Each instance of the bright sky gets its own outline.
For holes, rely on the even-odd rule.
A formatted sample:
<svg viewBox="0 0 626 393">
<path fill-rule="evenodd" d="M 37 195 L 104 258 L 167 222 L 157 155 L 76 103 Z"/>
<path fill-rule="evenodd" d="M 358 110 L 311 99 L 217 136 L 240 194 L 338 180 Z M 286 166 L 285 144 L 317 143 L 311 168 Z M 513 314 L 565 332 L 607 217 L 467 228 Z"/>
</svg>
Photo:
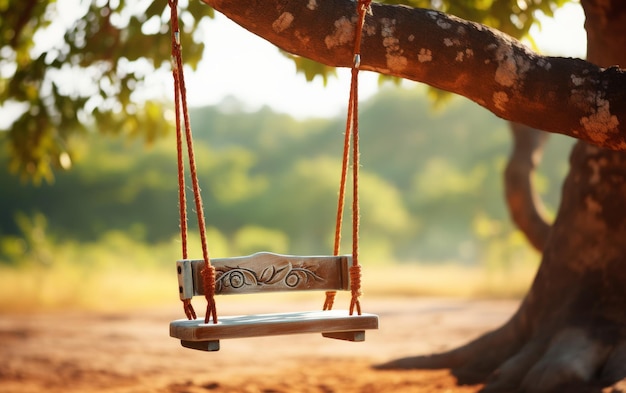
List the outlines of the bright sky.
<svg viewBox="0 0 626 393">
<path fill-rule="evenodd" d="M 330 78 L 325 88 L 320 77 L 309 84 L 301 74 L 297 75 L 292 61 L 281 55 L 273 45 L 238 26 L 223 16 L 218 14 L 215 20 L 207 25 L 205 58 L 195 75 L 188 74 L 189 103 L 194 106 L 220 103 L 225 96 L 233 96 L 244 103 L 249 110 L 265 105 L 299 118 L 314 116 L 331 116 L 344 113 L 346 109 L 349 89 L 349 71 L 345 69 L 338 70 L 338 77 Z M 541 31 L 534 31 L 534 36 L 542 53 L 560 56 L 585 57 L 586 35 L 583 27 L 584 15 L 581 6 L 577 3 L 568 5 L 558 10 L 554 19 L 546 18 L 542 25 Z M 378 90 L 377 74 L 362 72 L 360 80 L 360 95 L 363 100 L 374 94 Z M 211 37 L 229 37 L 228 41 Z M 406 82 L 409 86 L 413 82 Z M 169 84 L 165 88 L 172 88 Z"/>
</svg>

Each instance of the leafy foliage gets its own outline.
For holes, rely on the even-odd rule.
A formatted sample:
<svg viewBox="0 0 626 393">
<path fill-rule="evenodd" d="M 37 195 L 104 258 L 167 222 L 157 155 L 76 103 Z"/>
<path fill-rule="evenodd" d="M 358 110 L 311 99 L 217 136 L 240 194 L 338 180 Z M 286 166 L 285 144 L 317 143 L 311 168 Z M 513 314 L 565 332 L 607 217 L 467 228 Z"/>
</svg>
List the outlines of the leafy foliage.
<svg viewBox="0 0 626 393">
<path fill-rule="evenodd" d="M 84 135 L 93 125 L 101 132 L 130 135 L 143 134 L 149 142 L 165 134 L 172 125 L 163 121 L 160 104 L 143 101 L 135 95 L 141 88 L 145 77 L 158 68 L 169 67 L 170 49 L 170 36 L 168 32 L 169 8 L 166 0 L 148 1 L 71 1 L 7 0 L 0 3 L 0 106 L 10 105 L 17 117 L 10 127 L 7 147 L 10 155 L 9 169 L 39 183 L 42 179 L 51 180 L 53 167 L 69 167 L 73 153 L 73 135 Z M 211 15 L 211 10 L 196 0 L 183 5 L 185 10 L 181 15 L 187 32 L 195 31 L 204 15 Z M 186 64 L 194 67 L 200 60 L 204 45 L 191 34 L 182 34 Z"/>
<path fill-rule="evenodd" d="M 143 135 L 149 143 L 166 134 L 171 125 L 162 119 L 159 103 L 146 101 L 139 96 L 146 78 L 153 70 L 169 67 L 170 37 L 168 30 L 169 11 L 166 0 L 149 1 L 101 0 L 82 1 L 78 0 L 4 0 L 0 4 L 0 108 L 14 112 L 16 119 L 10 126 L 6 145 L 10 158 L 8 165 L 11 171 L 36 182 L 51 181 L 54 168 L 69 168 L 76 152 L 77 136 L 86 135 L 94 126 L 99 132 L 129 135 Z M 528 0 L 385 0 L 382 2 L 437 9 L 495 27 L 517 38 L 526 36 L 531 26 L 537 22 L 535 16 L 537 12 L 549 15 L 568 0 L 533 1 Z M 195 0 L 181 1 L 180 7 L 185 33 L 182 37 L 186 65 L 195 67 L 201 58 L 204 46 L 196 32 L 205 16 L 212 16 L 212 9 Z M 335 73 L 334 69 L 309 60 L 285 54 L 294 60 L 297 68 L 309 81 L 320 75 L 325 81 Z"/>
<path fill-rule="evenodd" d="M 495 28 L 517 39 L 527 38 L 532 40 L 528 33 L 532 26 L 541 24 L 536 17 L 538 13 L 552 17 L 555 10 L 572 0 L 552 0 L 544 1 L 522 0 L 380 0 L 379 3 L 391 4 L 408 5 L 412 7 L 434 9 Z M 285 54 L 293 59 L 297 70 L 305 75 L 308 81 L 313 80 L 317 75 L 325 81 L 335 73 L 334 69 L 296 56 Z M 436 101 L 445 100 L 446 94 L 433 88 L 431 94 Z M 389 77 L 382 76 L 383 80 Z"/>
<path fill-rule="evenodd" d="M 92 241 L 112 231 L 125 231 L 135 240 L 155 243 L 173 238 L 178 230 L 176 203 L 174 155 L 161 103 L 143 100 L 140 95 L 146 77 L 154 70 L 169 67 L 170 40 L 167 1 L 24 1 L 8 0 L 0 3 L 0 106 L 15 108 L 16 118 L 7 132 L 0 133 L 2 165 L 36 183 L 52 179 L 54 167 L 68 168 L 73 161 L 81 160 L 81 165 L 70 172 L 58 174 L 55 187 L 24 185 L 7 173 L 0 173 L 3 191 L 0 197 L 0 232 L 3 256 L 19 253 L 21 243 L 13 237 L 29 228 L 49 227 L 60 238 Z M 508 139 L 502 122 L 460 100 L 449 100 L 444 123 L 429 111 L 422 93 L 401 91 L 384 91 L 363 110 L 362 248 L 378 258 L 475 261 L 483 255 L 498 255 L 502 242 L 519 244 L 519 236 L 507 223 L 498 180 L 505 160 Z M 193 123 L 208 133 L 198 135 L 197 152 L 209 225 L 221 253 L 246 253 L 257 246 L 298 253 L 317 253 L 331 248 L 341 143 L 342 119 L 301 122 L 265 109 L 253 114 L 223 114 L 216 108 L 203 108 L 193 113 Z M 490 25 L 518 38 L 527 34 L 538 11 L 548 15 L 567 0 L 541 2 L 520 0 L 470 0 L 462 1 L 392 0 L 388 2 L 437 9 Z M 181 2 L 181 16 L 186 34 L 182 35 L 186 63 L 194 68 L 202 56 L 203 45 L 196 33 L 204 16 L 213 12 L 199 1 Z M 552 161 L 542 179 L 552 206 L 556 205 L 558 194 L 552 187 L 567 165 Z M 319 74 L 326 80 L 335 70 L 303 58 L 293 59 L 309 81 Z M 98 133 L 131 136 L 123 141 L 99 138 Z M 153 143 L 152 150 L 144 153 L 140 139 Z M 479 139 L 474 133 L 479 129 L 487 129 Z"/>
<path fill-rule="evenodd" d="M 418 0 L 409 2 L 418 7 L 435 8 L 458 17 L 491 26 L 515 38 L 519 39 L 527 37 L 532 26 L 540 22 L 535 18 L 538 12 L 551 17 L 556 9 L 565 4 L 569 0 L 554 0 L 544 1 L 522 0 L 466 0 L 462 1 L 450 0 L 436 0 L 430 1 Z"/>
</svg>

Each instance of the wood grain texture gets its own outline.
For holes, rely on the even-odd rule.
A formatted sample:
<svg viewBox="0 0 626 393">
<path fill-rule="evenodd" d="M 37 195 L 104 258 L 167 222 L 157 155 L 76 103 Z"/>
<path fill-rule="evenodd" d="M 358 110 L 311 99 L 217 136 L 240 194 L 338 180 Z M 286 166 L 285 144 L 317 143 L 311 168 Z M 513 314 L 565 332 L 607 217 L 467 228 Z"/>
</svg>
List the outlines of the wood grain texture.
<svg viewBox="0 0 626 393">
<path fill-rule="evenodd" d="M 212 259 L 211 264 L 216 268 L 216 294 L 239 294 L 265 292 L 316 290 L 346 290 L 350 288 L 348 267 L 351 262 L 351 256 L 294 256 L 263 252 L 247 256 L 228 258 Z M 181 299 L 188 299 L 193 296 L 204 295 L 204 288 L 201 272 L 204 266 L 204 260 L 182 260 L 177 262 L 179 289 Z"/>
<path fill-rule="evenodd" d="M 218 351 L 220 347 L 219 340 L 224 339 L 310 333 L 321 333 L 325 337 L 357 342 L 365 340 L 365 330 L 378 329 L 378 317 L 372 314 L 352 315 L 346 310 L 330 310 L 269 314 L 259 314 L 235 316 L 221 316 L 218 323 L 204 323 L 204 319 L 186 320 L 177 320 L 170 323 L 170 336 L 181 340 L 181 344 L 187 348 L 206 351 Z M 352 256 L 294 256 L 263 252 L 248 256 L 218 259 L 212 259 L 211 264 L 215 269 L 216 294 L 240 294 L 264 292 L 322 290 L 350 290 L 349 268 Z M 181 299 L 189 299 L 195 296 L 204 294 L 202 275 L 204 260 L 182 260 L 177 262 L 179 289 Z"/>
<path fill-rule="evenodd" d="M 220 347 L 220 340 L 202 341 L 191 341 L 181 340 L 181 345 L 186 348 L 204 351 L 209 352 L 214 352 L 219 351 Z"/>
<path fill-rule="evenodd" d="M 347 310 L 332 310 L 328 311 L 317 311 L 231 316 L 222 316 L 217 324 L 210 323 L 205 324 L 203 319 L 189 320 L 177 320 L 170 323 L 170 336 L 186 342 L 198 342 L 213 341 L 222 339 L 243 338 L 306 333 L 332 333 L 362 331 L 378 328 L 378 316 L 373 314 L 354 315 L 350 316 Z M 346 334 L 335 334 L 343 339 L 347 338 Z"/>
<path fill-rule="evenodd" d="M 609 149 L 626 150 L 626 133 L 619 126 L 626 123 L 626 70 L 611 65 L 626 64 L 617 54 L 610 58 L 588 58 L 608 69 L 580 59 L 544 56 L 529 49 L 526 45 L 495 29 L 434 10 L 373 2 L 371 6 L 372 12 L 367 16 L 361 50 L 361 69 L 420 82 L 463 96 L 486 108 L 499 117 L 546 131 L 564 134 Z M 258 0 L 252 1 L 202 0 L 244 28 L 290 53 L 331 66 L 348 67 L 352 65 L 355 16 L 355 2 L 351 0 L 318 1 L 300 0 Z M 611 14 L 611 24 L 601 12 L 591 20 L 601 26 L 593 38 L 602 41 L 590 55 L 606 51 L 610 42 L 621 43 L 623 34 L 617 29 L 606 30 L 607 26 L 623 25 L 626 17 Z M 587 4 L 606 2 L 588 1 Z"/>
</svg>

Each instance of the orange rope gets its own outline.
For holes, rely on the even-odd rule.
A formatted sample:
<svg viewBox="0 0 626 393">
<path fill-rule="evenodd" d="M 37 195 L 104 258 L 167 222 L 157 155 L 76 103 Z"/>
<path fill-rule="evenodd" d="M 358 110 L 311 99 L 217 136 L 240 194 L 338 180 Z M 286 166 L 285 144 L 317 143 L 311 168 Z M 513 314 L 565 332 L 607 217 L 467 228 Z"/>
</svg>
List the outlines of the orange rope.
<svg viewBox="0 0 626 393">
<path fill-rule="evenodd" d="M 358 75 L 360 64 L 360 52 L 363 26 L 365 21 L 365 16 L 370 9 L 371 0 L 359 0 L 357 4 L 357 10 L 359 18 L 356 30 L 354 54 L 354 63 L 352 69 L 352 76 L 351 83 L 353 91 L 352 96 L 352 112 L 353 162 L 353 209 L 352 213 L 353 221 L 353 264 L 350 269 L 351 285 L 351 300 L 349 312 L 351 316 L 356 308 L 357 314 L 361 316 L 361 308 L 359 299 L 362 294 L 361 289 L 361 267 L 358 260 L 359 254 L 359 226 L 360 222 L 359 197 L 358 189 L 359 183 L 359 163 L 360 155 L 359 151 L 358 112 Z"/>
<path fill-rule="evenodd" d="M 342 222 L 345 197 L 345 190 L 347 179 L 347 172 L 351 135 L 353 140 L 353 204 L 352 208 L 353 226 L 353 248 L 352 252 L 353 262 L 350 268 L 351 294 L 350 315 L 356 310 L 361 315 L 360 299 L 361 293 L 361 267 L 358 262 L 359 250 L 359 216 L 360 218 L 358 191 L 359 163 L 358 111 L 358 75 L 360 64 L 360 50 L 362 38 L 362 32 L 366 14 L 370 9 L 371 0 L 359 0 L 357 4 L 358 21 L 356 27 L 354 49 L 354 61 L 352 67 L 350 92 L 345 136 L 341 178 L 336 221 L 334 244 L 334 255 L 339 255 Z M 336 291 L 327 291 L 323 310 L 330 310 L 333 305 Z"/>
<path fill-rule="evenodd" d="M 358 84 L 354 81 L 353 122 L 352 126 L 353 138 L 353 194 L 352 217 L 353 221 L 352 230 L 352 265 L 350 269 L 351 291 L 350 315 L 352 315 L 356 305 L 359 315 L 361 315 L 359 298 L 361 294 L 360 286 L 361 280 L 360 271 L 360 267 L 358 259 L 359 255 L 359 221 L 360 217 L 358 192 L 359 158 L 358 117 L 356 114 L 357 109 L 356 107 L 358 99 Z M 353 80 L 357 80 L 358 68 L 354 67 L 352 72 Z"/>
<path fill-rule="evenodd" d="M 215 269 L 211 264 L 207 245 L 205 221 L 194 153 L 192 135 L 187 104 L 186 91 L 183 68 L 182 53 L 180 42 L 180 34 L 177 10 L 178 0 L 167 0 L 171 10 L 172 50 L 173 69 L 175 93 L 178 164 L 179 194 L 181 229 L 181 237 L 183 244 L 183 259 L 187 259 L 187 227 L 184 174 L 184 166 L 182 162 L 182 133 L 180 129 L 180 104 L 182 109 L 189 164 L 201 241 L 204 263 L 204 267 L 202 271 L 203 281 L 207 303 L 207 309 L 205 319 L 205 324 L 213 317 L 213 323 L 217 323 L 217 315 L 214 297 L 215 293 Z M 189 299 L 183 300 L 185 313 L 189 319 L 195 319 L 196 315 Z"/>
<path fill-rule="evenodd" d="M 338 256 L 340 252 L 341 235 L 345 201 L 345 192 L 347 181 L 347 177 L 349 157 L 349 151 L 351 135 L 350 129 L 352 122 L 352 103 L 354 90 L 350 88 L 349 106 L 344 141 L 340 187 L 338 198 L 336 221 L 334 242 L 333 255 Z M 325 300 L 323 310 L 331 310 L 333 306 L 336 294 L 336 291 L 327 291 Z"/>
<path fill-rule="evenodd" d="M 172 72 L 174 80 L 175 90 L 175 95 L 174 99 L 175 103 L 176 125 L 177 155 L 178 178 L 179 186 L 179 205 L 180 225 L 181 235 L 182 259 L 188 259 L 187 244 L 187 224 L 186 201 L 185 188 L 184 167 L 180 121 L 180 92 L 177 86 L 179 85 L 177 67 L 173 67 Z M 197 318 L 197 316 L 191 303 L 191 299 L 182 299 L 185 314 L 189 320 Z M 172 39 L 174 43 L 176 41 L 174 30 L 172 28 Z"/>
</svg>

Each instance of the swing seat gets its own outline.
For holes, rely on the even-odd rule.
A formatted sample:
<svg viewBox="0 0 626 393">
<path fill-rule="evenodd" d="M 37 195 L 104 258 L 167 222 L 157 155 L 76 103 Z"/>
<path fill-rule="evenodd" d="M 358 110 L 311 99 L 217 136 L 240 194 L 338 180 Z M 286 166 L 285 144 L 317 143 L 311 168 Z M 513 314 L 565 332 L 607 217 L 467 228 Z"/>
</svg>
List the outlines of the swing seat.
<svg viewBox="0 0 626 393">
<path fill-rule="evenodd" d="M 170 323 L 170 336 L 179 339 L 184 347 L 208 351 L 218 351 L 220 339 L 242 338 L 307 333 L 321 333 L 325 337 L 357 342 L 364 341 L 365 330 L 378 329 L 378 317 L 373 314 L 350 315 L 346 310 L 318 311 L 230 316 L 220 317 L 216 325 L 211 321 L 205 325 L 204 319 L 188 320 L 177 320 Z M 294 256 L 269 253 L 264 252 L 242 257 L 211 259 L 211 265 L 216 269 L 215 294 L 240 294 L 264 292 L 321 290 L 332 291 L 350 289 L 349 266 L 351 262 L 351 256 Z M 204 290 L 201 271 L 204 266 L 204 260 L 182 260 L 177 262 L 180 299 L 189 299 L 194 296 L 204 295 Z"/>
<path fill-rule="evenodd" d="M 204 319 L 172 321 L 170 325 L 170 336 L 179 338 L 184 347 L 209 351 L 219 350 L 219 339 L 242 338 L 309 333 L 321 333 L 325 337 L 357 342 L 365 340 L 365 330 L 378 328 L 378 317 L 372 314 L 350 315 L 347 310 L 329 310 L 319 311 L 246 315 L 238 316 L 222 316 L 217 324 L 211 323 L 205 324 Z"/>
</svg>

